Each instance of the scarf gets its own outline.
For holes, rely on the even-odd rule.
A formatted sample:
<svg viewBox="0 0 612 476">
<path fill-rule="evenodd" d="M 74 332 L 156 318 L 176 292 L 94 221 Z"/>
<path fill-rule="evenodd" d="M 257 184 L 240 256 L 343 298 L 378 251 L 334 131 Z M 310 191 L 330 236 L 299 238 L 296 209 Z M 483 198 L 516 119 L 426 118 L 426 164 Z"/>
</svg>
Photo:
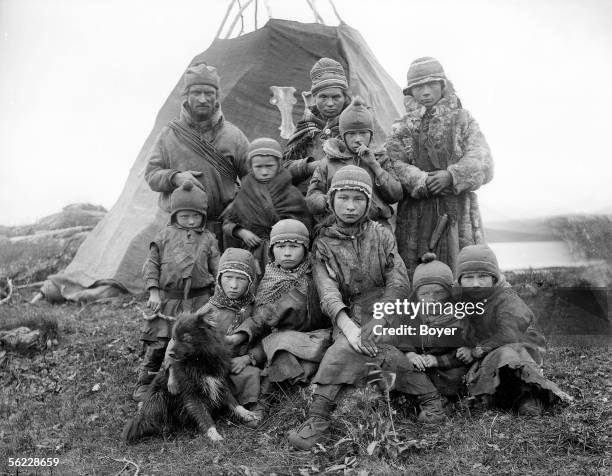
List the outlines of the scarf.
<svg viewBox="0 0 612 476">
<path fill-rule="evenodd" d="M 231 299 L 226 295 L 221 286 L 217 283 L 215 287 L 215 291 L 213 295 L 209 300 L 211 304 L 217 307 L 230 309 L 235 311 L 239 311 L 254 302 L 255 298 L 249 288 L 245 294 L 237 299 Z"/>
<path fill-rule="evenodd" d="M 267 264 L 264 276 L 259 285 L 255 301 L 256 306 L 273 303 L 294 288 L 298 289 L 301 293 L 306 294 L 309 275 L 311 270 L 309 260 L 305 259 L 302 263 L 292 270 L 286 270 L 272 262 Z"/>
<path fill-rule="evenodd" d="M 266 183 L 259 183 L 250 172 L 242 182 L 241 187 L 232 204 L 224 214 L 227 219 L 255 233 L 261 238 L 268 238 L 272 226 L 281 219 L 293 218 L 303 222 L 309 228 L 311 224 L 311 218 L 306 206 L 306 202 L 299 190 L 292 185 L 290 173 L 282 167 L 276 176 Z"/>
</svg>

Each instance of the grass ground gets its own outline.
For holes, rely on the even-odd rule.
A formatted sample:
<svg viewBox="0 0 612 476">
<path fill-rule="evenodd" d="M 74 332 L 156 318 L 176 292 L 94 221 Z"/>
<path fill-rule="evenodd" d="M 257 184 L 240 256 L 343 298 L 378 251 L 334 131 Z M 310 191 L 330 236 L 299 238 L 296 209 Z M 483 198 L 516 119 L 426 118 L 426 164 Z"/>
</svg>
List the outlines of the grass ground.
<svg viewBox="0 0 612 476">
<path fill-rule="evenodd" d="M 167 438 L 152 438 L 128 447 L 119 439 L 124 422 L 137 409 L 130 397 L 139 360 L 138 332 L 144 300 L 129 298 L 83 306 L 72 304 L 53 306 L 43 303 L 34 306 L 26 305 L 25 297 L 16 296 L 10 305 L 0 307 L 3 319 L 22 318 L 56 320 L 59 324 L 59 346 L 31 355 L 0 353 L 0 474 L 17 474 L 16 468 L 8 466 L 8 457 L 60 458 L 57 468 L 21 468 L 18 474 L 135 474 L 135 466 L 129 465 L 122 473 L 126 459 L 138 465 L 141 474 L 225 474 L 229 475 L 290 474 L 352 474 L 489 475 L 494 474 L 577 475 L 607 475 L 612 473 L 612 350 L 610 346 L 552 347 L 545 362 L 544 373 L 577 399 L 574 404 L 538 419 L 519 418 L 508 413 L 492 411 L 474 416 L 462 405 L 453 418 L 443 425 L 422 427 L 414 423 L 407 403 L 396 399 L 394 421 L 397 438 L 392 437 L 386 403 L 368 391 L 355 395 L 338 410 L 334 422 L 335 442 L 308 453 L 289 450 L 285 433 L 304 419 L 309 397 L 307 389 L 280 394 L 269 419 L 260 430 L 250 430 L 223 419 L 217 427 L 226 440 L 217 447 L 196 433 L 182 432 Z"/>
</svg>

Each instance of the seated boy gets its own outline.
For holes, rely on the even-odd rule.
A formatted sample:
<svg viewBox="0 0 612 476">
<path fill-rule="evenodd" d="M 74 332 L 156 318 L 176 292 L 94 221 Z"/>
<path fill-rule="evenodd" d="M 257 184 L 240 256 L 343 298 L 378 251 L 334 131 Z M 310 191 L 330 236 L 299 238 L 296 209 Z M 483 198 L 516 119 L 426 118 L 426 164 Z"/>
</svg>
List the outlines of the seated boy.
<svg viewBox="0 0 612 476">
<path fill-rule="evenodd" d="M 470 245 L 460 250 L 456 265 L 456 277 L 462 291 L 462 299 L 484 304 L 484 313 L 464 320 L 467 345 L 458 349 L 455 356 L 466 364 L 472 364 L 466 379 L 469 395 L 476 397 L 485 408 L 491 405 L 515 409 L 519 415 L 540 416 L 544 407 L 560 401 L 570 401 L 571 397 L 542 375 L 542 355 L 545 346 L 544 337 L 534 328 L 534 314 L 505 280 L 499 269 L 496 256 L 487 245 Z"/>
<path fill-rule="evenodd" d="M 387 224 L 394 213 L 390 205 L 399 201 L 403 194 L 401 184 L 389 170 L 391 164 L 385 156 L 377 158 L 369 147 L 373 137 L 373 117 L 361 99 L 357 97 L 341 114 L 339 120 L 340 137 L 327 139 L 324 143 L 323 148 L 325 155 L 319 162 L 312 176 L 306 197 L 309 210 L 321 222 L 332 215 L 327 203 L 327 194 L 333 177 L 336 172 L 347 165 L 355 165 L 364 169 L 370 176 L 373 183 L 372 196 L 372 202 L 369 208 L 368 216 L 372 220 Z"/>
<path fill-rule="evenodd" d="M 282 155 L 280 145 L 274 139 L 260 138 L 253 141 L 249 147 L 248 160 L 252 171 L 241 181 L 241 187 L 234 200 L 223 213 L 223 225 L 224 233 L 241 240 L 244 248 L 249 249 L 255 257 L 262 273 L 267 261 L 269 236 L 272 226 L 281 219 L 292 218 L 303 222 L 307 227 L 311 226 L 312 220 L 304 198 L 298 189 L 292 185 L 292 175 L 284 168 L 279 167 Z"/>
</svg>

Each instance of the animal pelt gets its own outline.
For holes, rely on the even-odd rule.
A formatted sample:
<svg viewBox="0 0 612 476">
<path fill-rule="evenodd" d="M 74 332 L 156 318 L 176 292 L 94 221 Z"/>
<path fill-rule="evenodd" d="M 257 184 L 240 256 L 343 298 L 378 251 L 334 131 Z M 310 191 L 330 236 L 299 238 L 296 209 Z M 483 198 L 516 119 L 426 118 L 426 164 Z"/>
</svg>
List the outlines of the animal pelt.
<svg viewBox="0 0 612 476">
<path fill-rule="evenodd" d="M 228 410 L 243 421 L 255 420 L 257 416 L 237 403 L 230 389 L 229 381 L 230 363 L 230 354 L 222 336 L 207 322 L 195 315 L 183 315 L 176 322 L 173 329 L 173 338 L 174 344 L 169 352 L 171 359 L 169 367 L 159 372 L 152 382 L 137 415 L 125 424 L 122 437 L 129 443 L 149 434 L 163 434 L 171 430 L 196 424 L 200 432 L 207 435 L 211 441 L 219 441 L 223 439 L 216 429 L 212 415 L 224 410 Z"/>
</svg>

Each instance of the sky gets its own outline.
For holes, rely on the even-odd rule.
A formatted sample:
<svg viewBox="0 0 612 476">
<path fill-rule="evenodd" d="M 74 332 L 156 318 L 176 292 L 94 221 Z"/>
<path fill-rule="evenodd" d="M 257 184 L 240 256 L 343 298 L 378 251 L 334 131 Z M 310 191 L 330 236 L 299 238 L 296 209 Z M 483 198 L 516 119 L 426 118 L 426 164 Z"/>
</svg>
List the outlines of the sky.
<svg viewBox="0 0 612 476">
<path fill-rule="evenodd" d="M 612 87 L 612 2 L 600 0 L 334 0 L 343 21 L 359 30 L 387 72 L 403 87 L 409 63 L 421 55 L 439 58 L 466 108 L 474 115 L 489 143 L 495 160 L 495 178 L 478 192 L 485 222 L 555 214 L 612 211 L 610 136 L 612 132 Z M 57 211 L 69 203 L 87 202 L 111 208 L 119 196 L 132 165 L 154 122 L 155 116 L 192 58 L 210 46 L 230 1 L 219 0 L 0 0 L 0 225 L 26 224 Z M 314 17 L 305 0 L 268 0 L 272 17 L 311 22 Z M 317 5 L 327 24 L 338 24 L 327 0 L 318 0 Z M 259 0 L 259 26 L 269 18 L 263 1 Z M 246 28 L 253 28 L 253 10 L 248 10 Z"/>
</svg>

